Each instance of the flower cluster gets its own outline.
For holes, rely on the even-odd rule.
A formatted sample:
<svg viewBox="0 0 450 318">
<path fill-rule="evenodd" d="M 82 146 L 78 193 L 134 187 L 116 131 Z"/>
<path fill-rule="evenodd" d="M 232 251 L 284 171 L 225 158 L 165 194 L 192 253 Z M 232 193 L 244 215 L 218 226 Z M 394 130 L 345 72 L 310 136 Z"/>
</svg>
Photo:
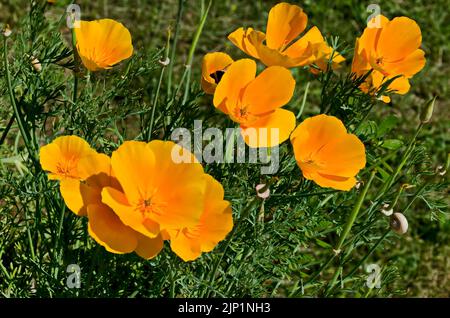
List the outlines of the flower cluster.
<svg viewBox="0 0 450 318">
<path fill-rule="evenodd" d="M 192 154 L 173 142 L 154 140 L 150 142 L 125 141 L 110 157 L 96 151 L 84 140 L 75 136 L 63 136 L 40 149 L 40 161 L 50 180 L 59 180 L 61 194 L 68 208 L 77 215 L 88 217 L 88 230 L 93 239 L 113 253 L 136 253 L 147 260 L 154 257 L 162 250 L 165 240 L 170 241 L 170 248 L 185 261 L 194 260 L 204 252 L 209 252 L 232 230 L 233 222 L 230 203 L 224 199 L 224 190 L 221 184 L 205 172 Z M 307 16 L 300 7 L 286 3 L 279 3 L 270 10 L 265 33 L 251 28 L 238 28 L 227 37 L 230 41 L 248 55 L 262 62 L 267 67 L 258 74 L 255 60 L 246 58 L 235 61 L 224 52 L 207 53 L 203 59 L 201 84 L 205 93 L 213 95 L 213 105 L 240 126 L 242 137 L 249 147 L 274 147 L 290 138 L 296 161 L 304 177 L 320 186 L 348 191 L 356 185 L 356 176 L 366 165 L 365 145 L 354 135 L 349 133 L 341 120 L 333 116 L 322 114 L 308 118 L 297 126 L 295 114 L 285 108 L 295 92 L 296 82 L 289 69 L 295 67 L 304 67 L 314 74 L 334 70 L 346 60 L 327 44 L 318 28 L 314 26 L 301 36 L 307 25 Z M 388 89 L 404 95 L 410 88 L 409 79 L 423 68 L 425 63 L 424 53 L 421 49 L 421 30 L 414 21 L 403 16 L 389 21 L 385 16 L 376 16 L 372 22 L 376 27 L 367 27 L 356 41 L 351 73 L 367 77 L 359 89 L 370 94 L 377 94 L 377 90 L 388 81 Z M 89 71 L 108 69 L 134 54 L 130 32 L 120 23 L 109 19 L 93 21 L 80 21 L 73 33 L 78 57 Z M 180 164 L 171 158 L 177 152 L 189 157 Z M 385 102 L 391 100 L 386 96 L 379 96 Z"/>
<path fill-rule="evenodd" d="M 352 72 L 361 77 L 370 71 L 370 73 L 361 87 L 364 92 L 376 92 L 386 81 L 391 81 L 387 88 L 392 91 L 398 94 L 405 94 L 409 91 L 410 87 L 409 79 L 423 68 L 426 63 L 424 50 L 419 49 L 422 40 L 421 31 L 419 27 L 415 21 L 406 17 L 398 17 L 391 20 L 379 14 L 377 17 L 373 18 L 365 29 L 361 37 L 356 40 L 354 55 L 352 66 Z M 387 103 L 391 101 L 388 96 L 380 96 L 380 99 Z"/>
<path fill-rule="evenodd" d="M 309 66 L 312 72 L 327 71 L 330 64 L 333 70 L 345 59 L 327 45 L 318 27 L 313 27 L 301 37 L 295 40 L 305 29 L 307 24 L 307 16 L 300 7 L 286 3 L 280 3 L 272 8 L 269 13 L 266 34 L 256 30 L 239 28 L 227 37 L 238 47 L 247 54 L 261 61 L 268 67 L 256 76 L 256 63 L 250 59 L 234 60 L 224 52 L 207 53 L 203 59 L 201 84 L 205 92 L 213 95 L 213 105 L 240 125 L 242 137 L 249 147 L 274 147 L 290 138 L 297 162 L 305 178 L 313 181 L 323 187 L 329 187 L 340 190 L 350 190 L 356 183 L 356 175 L 366 164 L 364 145 L 356 136 L 348 133 L 343 123 L 337 117 L 320 115 L 307 119 L 295 128 L 296 120 L 294 113 L 281 107 L 287 104 L 293 96 L 296 83 L 288 68 L 303 66 Z M 278 138 L 272 138 L 273 128 L 278 132 Z"/>
<path fill-rule="evenodd" d="M 110 156 L 96 152 L 84 139 L 74 136 L 57 137 L 52 143 L 40 148 L 40 160 L 42 168 L 49 172 L 49 179 L 60 181 L 60 192 L 68 208 L 79 216 L 88 216 L 88 230 L 93 239 L 113 253 L 128 253 L 135 252 L 146 260 L 154 257 L 163 249 L 163 240 L 169 240 L 171 249 L 185 261 L 195 260 L 204 252 L 209 252 L 232 230 L 233 223 L 230 203 L 224 199 L 224 191 L 221 184 L 203 171 L 203 167 L 195 161 L 193 155 L 172 142 L 155 140 L 150 142 L 126 141 Z M 191 157 L 193 163 L 175 163 L 172 159 L 172 154 L 177 151 Z"/>
</svg>

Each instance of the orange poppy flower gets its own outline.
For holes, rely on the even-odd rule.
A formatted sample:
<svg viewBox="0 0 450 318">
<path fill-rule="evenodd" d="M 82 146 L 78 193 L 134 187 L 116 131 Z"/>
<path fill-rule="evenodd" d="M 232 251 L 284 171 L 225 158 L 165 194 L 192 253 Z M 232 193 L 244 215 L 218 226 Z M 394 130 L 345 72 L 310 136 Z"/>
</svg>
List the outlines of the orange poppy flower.
<svg viewBox="0 0 450 318">
<path fill-rule="evenodd" d="M 130 33 L 127 28 L 120 23 L 110 19 L 104 19 L 92 21 L 80 21 L 80 27 L 75 29 L 76 45 L 78 53 L 85 67 L 91 71 L 96 71 L 102 69 L 109 69 L 114 65 L 128 58 L 132 55 L 133 51 L 132 41 Z"/>
<path fill-rule="evenodd" d="M 233 227 L 233 223 L 231 207 L 229 202 L 224 200 L 224 191 L 222 185 L 209 175 L 205 174 L 204 177 L 206 181 L 206 189 L 204 199 L 204 209 L 201 215 L 199 223 L 194 226 L 169 231 L 168 233 L 172 250 L 185 261 L 190 261 L 194 260 L 200 256 L 202 252 L 211 252 L 217 244 L 226 237 Z"/>
<path fill-rule="evenodd" d="M 361 37 L 356 40 L 354 57 L 352 64 L 352 72 L 358 76 L 362 76 L 370 70 L 374 69 L 368 77 L 361 89 L 367 92 L 372 89 L 376 91 L 380 86 L 388 80 L 397 77 L 387 88 L 398 94 L 405 94 L 410 89 L 409 79 L 423 68 L 426 61 L 424 51 L 419 48 L 422 40 L 421 31 L 419 27 L 415 21 L 406 17 L 397 17 L 390 21 L 381 15 L 372 19 L 371 24 L 375 24 L 375 19 L 378 18 L 380 22 L 379 27 L 369 28 L 368 26 L 364 31 Z M 381 96 L 381 99 L 387 102 L 391 99 L 386 96 Z"/>
<path fill-rule="evenodd" d="M 76 136 L 64 136 L 56 138 L 52 143 L 40 148 L 40 162 L 43 169 L 44 170 L 49 172 L 48 178 L 54 180 L 61 180 L 70 179 L 83 180 L 88 176 L 78 165 L 80 160 L 86 158 L 97 155 L 95 150 L 91 148 L 87 142 L 81 138 Z"/>
<path fill-rule="evenodd" d="M 204 56 L 202 64 L 202 75 L 201 84 L 204 91 L 208 94 L 214 94 L 215 89 L 217 85 L 220 81 L 226 69 L 234 61 L 228 54 L 220 52 L 215 52 L 213 53 L 209 53 Z"/>
<path fill-rule="evenodd" d="M 272 66 L 267 68 L 256 77 L 256 63 L 249 59 L 242 59 L 231 64 L 217 86 L 213 100 L 214 106 L 230 116 L 232 120 L 240 124 L 242 137 L 250 147 L 273 147 L 287 140 L 290 134 L 295 127 L 295 115 L 290 111 L 280 108 L 290 101 L 294 91 L 295 81 L 288 69 L 278 66 Z M 278 132 L 278 139 L 272 132 Z"/>
<path fill-rule="evenodd" d="M 174 163 L 171 156 L 173 149 L 176 145 L 172 142 L 153 141 L 149 143 L 133 141 L 128 141 L 123 144 L 112 154 L 111 163 L 114 174 L 121 186 L 122 190 L 107 186 L 102 189 L 102 202 L 110 207 L 125 225 L 150 238 L 158 236 L 161 231 L 194 226 L 199 223 L 204 203 L 198 198 L 203 198 L 205 189 L 205 181 L 203 177 L 203 167 L 198 163 Z"/>
<path fill-rule="evenodd" d="M 342 122 L 336 117 L 322 114 L 304 120 L 294 131 L 291 136 L 291 140 L 293 147 L 296 160 L 305 178 L 313 181 L 321 187 L 330 187 L 339 190 L 350 190 L 356 183 L 356 174 L 366 165 L 365 149 L 364 145 L 355 135 L 347 133 L 346 129 Z"/>
<path fill-rule="evenodd" d="M 307 24 L 307 16 L 300 7 L 286 3 L 279 3 L 270 10 L 265 33 L 249 28 L 248 29 L 240 28 L 231 33 L 228 38 L 235 45 L 247 54 L 262 61 L 267 66 L 272 66 L 277 65 L 289 68 L 307 65 L 315 63 L 322 69 L 326 57 L 330 58 L 331 50 L 325 41 L 321 33 L 317 27 L 313 27 L 300 38 L 294 41 L 305 29 Z M 336 66 L 345 59 L 336 52 L 333 57 L 333 65 Z"/>
</svg>

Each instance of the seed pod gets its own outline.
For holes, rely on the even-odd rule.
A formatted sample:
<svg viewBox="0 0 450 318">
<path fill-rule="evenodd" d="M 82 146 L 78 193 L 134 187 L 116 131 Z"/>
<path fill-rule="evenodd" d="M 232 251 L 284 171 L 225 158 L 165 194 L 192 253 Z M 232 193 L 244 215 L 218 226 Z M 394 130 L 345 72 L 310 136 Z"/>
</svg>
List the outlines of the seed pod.
<svg viewBox="0 0 450 318">
<path fill-rule="evenodd" d="M 391 217 L 390 221 L 390 225 L 392 230 L 399 234 L 403 234 L 407 232 L 408 228 L 408 222 L 405 216 L 401 213 L 395 212 Z"/>
</svg>

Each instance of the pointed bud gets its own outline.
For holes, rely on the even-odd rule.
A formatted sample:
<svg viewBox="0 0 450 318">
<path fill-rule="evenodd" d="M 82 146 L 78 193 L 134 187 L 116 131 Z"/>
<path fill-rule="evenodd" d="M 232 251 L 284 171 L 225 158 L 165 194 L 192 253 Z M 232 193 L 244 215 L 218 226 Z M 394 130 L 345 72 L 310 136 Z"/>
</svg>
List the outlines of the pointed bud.
<svg viewBox="0 0 450 318">
<path fill-rule="evenodd" d="M 431 119 L 433 113 L 436 96 L 428 102 L 422 111 L 421 116 L 420 114 L 420 119 L 422 123 L 428 123 Z"/>
</svg>

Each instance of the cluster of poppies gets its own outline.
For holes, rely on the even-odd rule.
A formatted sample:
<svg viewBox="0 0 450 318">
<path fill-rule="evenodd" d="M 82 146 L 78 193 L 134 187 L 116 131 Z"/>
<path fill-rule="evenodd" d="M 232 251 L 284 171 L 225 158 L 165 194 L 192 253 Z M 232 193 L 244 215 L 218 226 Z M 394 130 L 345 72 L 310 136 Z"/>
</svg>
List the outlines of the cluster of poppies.
<svg viewBox="0 0 450 318">
<path fill-rule="evenodd" d="M 150 142 L 126 141 L 110 156 L 98 153 L 82 138 L 75 136 L 63 136 L 57 138 L 51 143 L 40 149 L 40 162 L 43 169 L 49 172 L 49 179 L 60 181 L 60 192 L 68 208 L 79 216 L 86 216 L 88 220 L 88 231 L 92 238 L 112 253 L 129 253 L 134 252 L 146 259 L 154 258 L 162 249 L 164 240 L 169 240 L 171 249 L 185 261 L 195 260 L 204 252 L 209 252 L 230 232 L 233 226 L 232 213 L 230 203 L 224 199 L 224 191 L 222 185 L 211 176 L 204 173 L 202 165 L 196 162 L 194 156 L 184 150 L 182 155 L 191 156 L 191 163 L 177 163 L 172 160 L 173 153 L 183 150 L 173 142 L 155 140 Z"/>
<path fill-rule="evenodd" d="M 173 162 L 173 152 L 180 151 L 180 146 L 168 141 L 154 141 L 148 142 L 126 141 L 110 157 L 96 152 L 87 142 L 77 136 L 64 136 L 41 148 L 40 159 L 43 169 L 49 172 L 49 179 L 60 180 L 60 191 L 68 208 L 79 216 L 88 216 L 88 232 L 100 244 L 112 253 L 136 253 L 146 259 L 156 256 L 163 247 L 164 240 L 168 240 L 173 251 L 185 261 L 197 259 L 203 252 L 211 251 L 231 230 L 233 225 L 230 203 L 224 199 L 223 185 L 205 172 L 190 152 L 191 159 L 180 163 Z M 301 36 L 307 25 L 307 16 L 300 7 L 286 3 L 279 3 L 270 10 L 265 33 L 249 28 L 239 28 L 228 36 L 230 41 L 248 55 L 262 62 L 267 67 L 257 75 L 257 63 L 252 59 L 234 60 L 224 52 L 209 53 L 203 58 L 201 83 L 205 92 L 213 95 L 213 105 L 240 125 L 242 136 L 249 147 L 274 147 L 290 138 L 296 160 L 305 178 L 321 186 L 342 190 L 349 190 L 356 185 L 356 175 L 366 165 L 365 146 L 355 135 L 349 133 L 340 119 L 323 114 L 308 118 L 297 126 L 294 113 L 283 108 L 292 98 L 296 83 L 288 68 L 304 67 L 314 74 L 335 69 L 346 59 L 328 45 L 318 28 L 314 26 Z M 367 75 L 360 89 L 386 102 L 390 100 L 388 96 L 379 96 L 377 91 L 386 81 L 390 81 L 388 89 L 400 95 L 409 91 L 409 79 L 423 68 L 425 63 L 424 52 L 419 49 L 421 42 L 420 27 L 412 20 L 405 17 L 396 18 L 391 21 L 382 16 L 376 16 L 356 41 L 352 70 L 355 76 Z M 77 52 L 83 64 L 91 71 L 106 69 L 132 56 L 133 48 L 130 32 L 119 22 L 107 19 L 92 21 L 78 21 L 74 33 Z M 272 138 L 274 129 L 277 136 Z"/>
<path fill-rule="evenodd" d="M 315 74 L 337 68 L 345 59 L 327 44 L 318 28 L 314 26 L 301 36 L 307 25 L 307 16 L 299 6 L 280 2 L 269 11 L 266 33 L 249 28 L 239 28 L 227 37 L 232 43 L 248 55 L 261 61 L 266 67 L 260 74 L 256 76 L 256 63 L 251 58 L 234 61 L 227 53 L 219 52 L 208 53 L 203 57 L 201 86 L 207 94 L 213 94 L 213 105 L 240 125 L 242 137 L 249 147 L 274 147 L 290 138 L 294 151 L 295 157 L 304 177 L 323 187 L 329 187 L 340 190 L 350 190 L 356 183 L 356 175 L 366 164 L 364 144 L 354 135 L 348 133 L 344 125 L 338 118 L 322 114 L 305 120 L 295 128 L 296 118 L 293 112 L 282 108 L 289 102 L 293 95 L 296 83 L 288 68 L 305 67 Z M 422 69 L 425 63 L 424 52 L 419 49 L 421 42 L 420 27 L 412 20 L 405 17 L 396 18 L 391 21 L 381 15 L 372 19 L 361 37 L 357 39 L 352 67 L 352 72 L 355 77 L 367 76 L 360 89 L 370 94 L 377 94 L 377 90 L 387 81 L 391 81 L 386 89 L 402 95 L 409 90 L 409 78 Z M 386 96 L 376 96 L 387 103 L 390 99 Z M 278 138 L 272 138 L 271 133 L 275 129 L 278 133 Z"/>
</svg>

